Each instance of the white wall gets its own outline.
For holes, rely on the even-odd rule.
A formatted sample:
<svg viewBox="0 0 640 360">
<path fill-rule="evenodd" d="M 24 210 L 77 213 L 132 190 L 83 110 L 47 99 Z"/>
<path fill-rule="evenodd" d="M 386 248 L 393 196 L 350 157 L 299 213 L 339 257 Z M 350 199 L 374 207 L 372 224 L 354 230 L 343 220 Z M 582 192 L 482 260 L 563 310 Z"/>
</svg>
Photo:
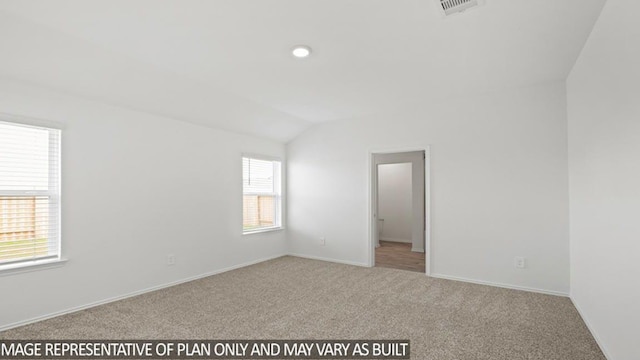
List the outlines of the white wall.
<svg viewBox="0 0 640 360">
<path fill-rule="evenodd" d="M 609 0 L 606 5 L 567 82 L 568 99 L 571 218 L 571 297 L 610 360 L 623 360 L 640 359 L 638 336 L 640 332 L 640 211 L 640 100 L 640 23 L 636 17 L 640 10 L 640 2 Z"/>
<path fill-rule="evenodd" d="M 410 243 L 412 242 L 412 184 L 411 180 L 412 174 L 411 169 L 412 163 L 402 163 L 400 164 L 384 164 L 378 165 L 378 215 L 379 219 L 384 219 L 383 229 L 380 239 L 383 240 Z"/>
<path fill-rule="evenodd" d="M 434 275 L 462 278 L 565 293 L 569 291 L 567 135 L 565 87 L 563 81 L 520 89 L 508 89 L 503 92 L 455 99 L 444 102 L 425 102 L 396 112 L 318 125 L 288 144 L 289 241 L 292 253 L 364 265 L 368 264 L 368 197 L 368 154 L 371 150 L 421 148 L 431 145 L 432 270 Z M 528 260 L 528 268 L 520 271 L 514 267 L 514 256 L 525 256 Z M 326 236 L 326 246 L 320 246 L 318 239 Z"/>
<path fill-rule="evenodd" d="M 70 261 L 63 267 L 19 274 L 0 276 L 0 328 L 50 314 L 249 262 L 281 255 L 286 252 L 285 234 L 281 231 L 259 235 L 241 236 L 242 219 L 241 152 L 248 152 L 284 157 L 284 145 L 269 141 L 203 127 L 71 97 L 0 78 L 0 112 L 39 118 L 64 124 L 63 136 L 62 177 L 63 255 Z M 166 266 L 166 256 L 169 252 L 176 255 L 176 266 Z"/>
</svg>

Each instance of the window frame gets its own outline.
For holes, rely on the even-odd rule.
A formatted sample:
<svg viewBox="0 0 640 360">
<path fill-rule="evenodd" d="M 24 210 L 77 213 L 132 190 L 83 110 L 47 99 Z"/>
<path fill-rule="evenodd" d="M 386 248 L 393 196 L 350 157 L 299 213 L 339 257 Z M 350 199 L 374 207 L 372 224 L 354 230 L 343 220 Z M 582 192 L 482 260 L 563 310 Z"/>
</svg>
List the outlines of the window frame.
<svg viewBox="0 0 640 360">
<path fill-rule="evenodd" d="M 242 231 L 242 235 L 249 235 L 275 231 L 284 230 L 283 207 L 283 184 L 284 170 L 282 158 L 272 156 L 250 153 L 242 153 L 240 158 L 241 170 L 242 198 L 243 200 L 245 195 L 261 195 L 274 196 L 274 207 L 275 205 L 274 221 L 275 225 L 268 227 L 264 227 L 253 230 L 244 230 L 244 202 L 242 202 L 242 223 L 241 227 Z M 274 193 L 258 192 L 249 192 L 245 193 L 244 188 L 244 170 L 243 163 L 245 158 L 257 160 L 273 162 L 274 169 L 273 173 Z"/>
<path fill-rule="evenodd" d="M 49 223 L 55 224 L 55 244 L 48 243 L 50 247 L 55 245 L 55 255 L 33 258 L 19 259 L 0 264 L 0 276 L 57 267 L 65 264 L 68 260 L 62 257 L 62 188 L 61 184 L 62 178 L 62 134 L 63 126 L 57 123 L 43 120 L 25 118 L 18 116 L 0 113 L 0 122 L 11 126 L 40 129 L 48 131 L 49 143 L 48 155 L 55 154 L 57 166 L 53 166 L 50 158 L 48 169 L 49 185 L 47 190 L 0 190 L 0 196 L 20 196 L 47 197 L 49 201 Z"/>
</svg>

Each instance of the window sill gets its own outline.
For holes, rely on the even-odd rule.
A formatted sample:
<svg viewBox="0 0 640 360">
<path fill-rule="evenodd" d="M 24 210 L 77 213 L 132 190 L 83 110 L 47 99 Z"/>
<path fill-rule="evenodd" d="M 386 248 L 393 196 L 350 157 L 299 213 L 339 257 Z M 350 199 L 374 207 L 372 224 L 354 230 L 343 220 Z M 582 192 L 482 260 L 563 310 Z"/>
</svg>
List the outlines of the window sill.
<svg viewBox="0 0 640 360">
<path fill-rule="evenodd" d="M 284 230 L 284 227 L 274 227 L 272 228 L 267 228 L 251 231 L 243 232 L 242 235 L 249 235 L 265 233 L 269 232 L 280 231 Z"/>
<path fill-rule="evenodd" d="M 47 260 L 37 260 L 28 262 L 20 263 L 4 266 L 0 266 L 0 276 L 4 276 L 16 274 L 42 270 L 64 266 L 68 261 L 68 259 L 55 259 L 51 260 L 49 259 Z"/>
</svg>

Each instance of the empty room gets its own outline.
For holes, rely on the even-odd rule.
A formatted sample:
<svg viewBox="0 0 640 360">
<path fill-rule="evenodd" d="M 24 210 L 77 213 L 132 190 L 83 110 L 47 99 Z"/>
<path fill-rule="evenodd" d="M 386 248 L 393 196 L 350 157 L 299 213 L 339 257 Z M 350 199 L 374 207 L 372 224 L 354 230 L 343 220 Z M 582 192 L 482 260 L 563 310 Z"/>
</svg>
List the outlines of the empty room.
<svg viewBox="0 0 640 360">
<path fill-rule="evenodd" d="M 640 360 L 640 220 L 640 3 L 617 0 L 0 0 L 0 359 L 227 359 Z"/>
</svg>

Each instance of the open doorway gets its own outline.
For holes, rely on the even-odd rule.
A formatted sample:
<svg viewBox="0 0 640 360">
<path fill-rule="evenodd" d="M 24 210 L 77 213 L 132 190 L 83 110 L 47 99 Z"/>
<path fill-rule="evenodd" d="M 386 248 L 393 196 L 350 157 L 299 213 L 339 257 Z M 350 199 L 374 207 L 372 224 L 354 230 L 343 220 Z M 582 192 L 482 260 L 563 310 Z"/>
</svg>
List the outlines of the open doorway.
<svg viewBox="0 0 640 360">
<path fill-rule="evenodd" d="M 428 273 L 427 268 L 426 244 L 427 240 L 426 192 L 425 169 L 426 152 L 422 150 L 418 151 L 387 153 L 372 153 L 372 195 L 371 199 L 372 211 L 372 266 L 386 267 L 424 273 Z"/>
</svg>

